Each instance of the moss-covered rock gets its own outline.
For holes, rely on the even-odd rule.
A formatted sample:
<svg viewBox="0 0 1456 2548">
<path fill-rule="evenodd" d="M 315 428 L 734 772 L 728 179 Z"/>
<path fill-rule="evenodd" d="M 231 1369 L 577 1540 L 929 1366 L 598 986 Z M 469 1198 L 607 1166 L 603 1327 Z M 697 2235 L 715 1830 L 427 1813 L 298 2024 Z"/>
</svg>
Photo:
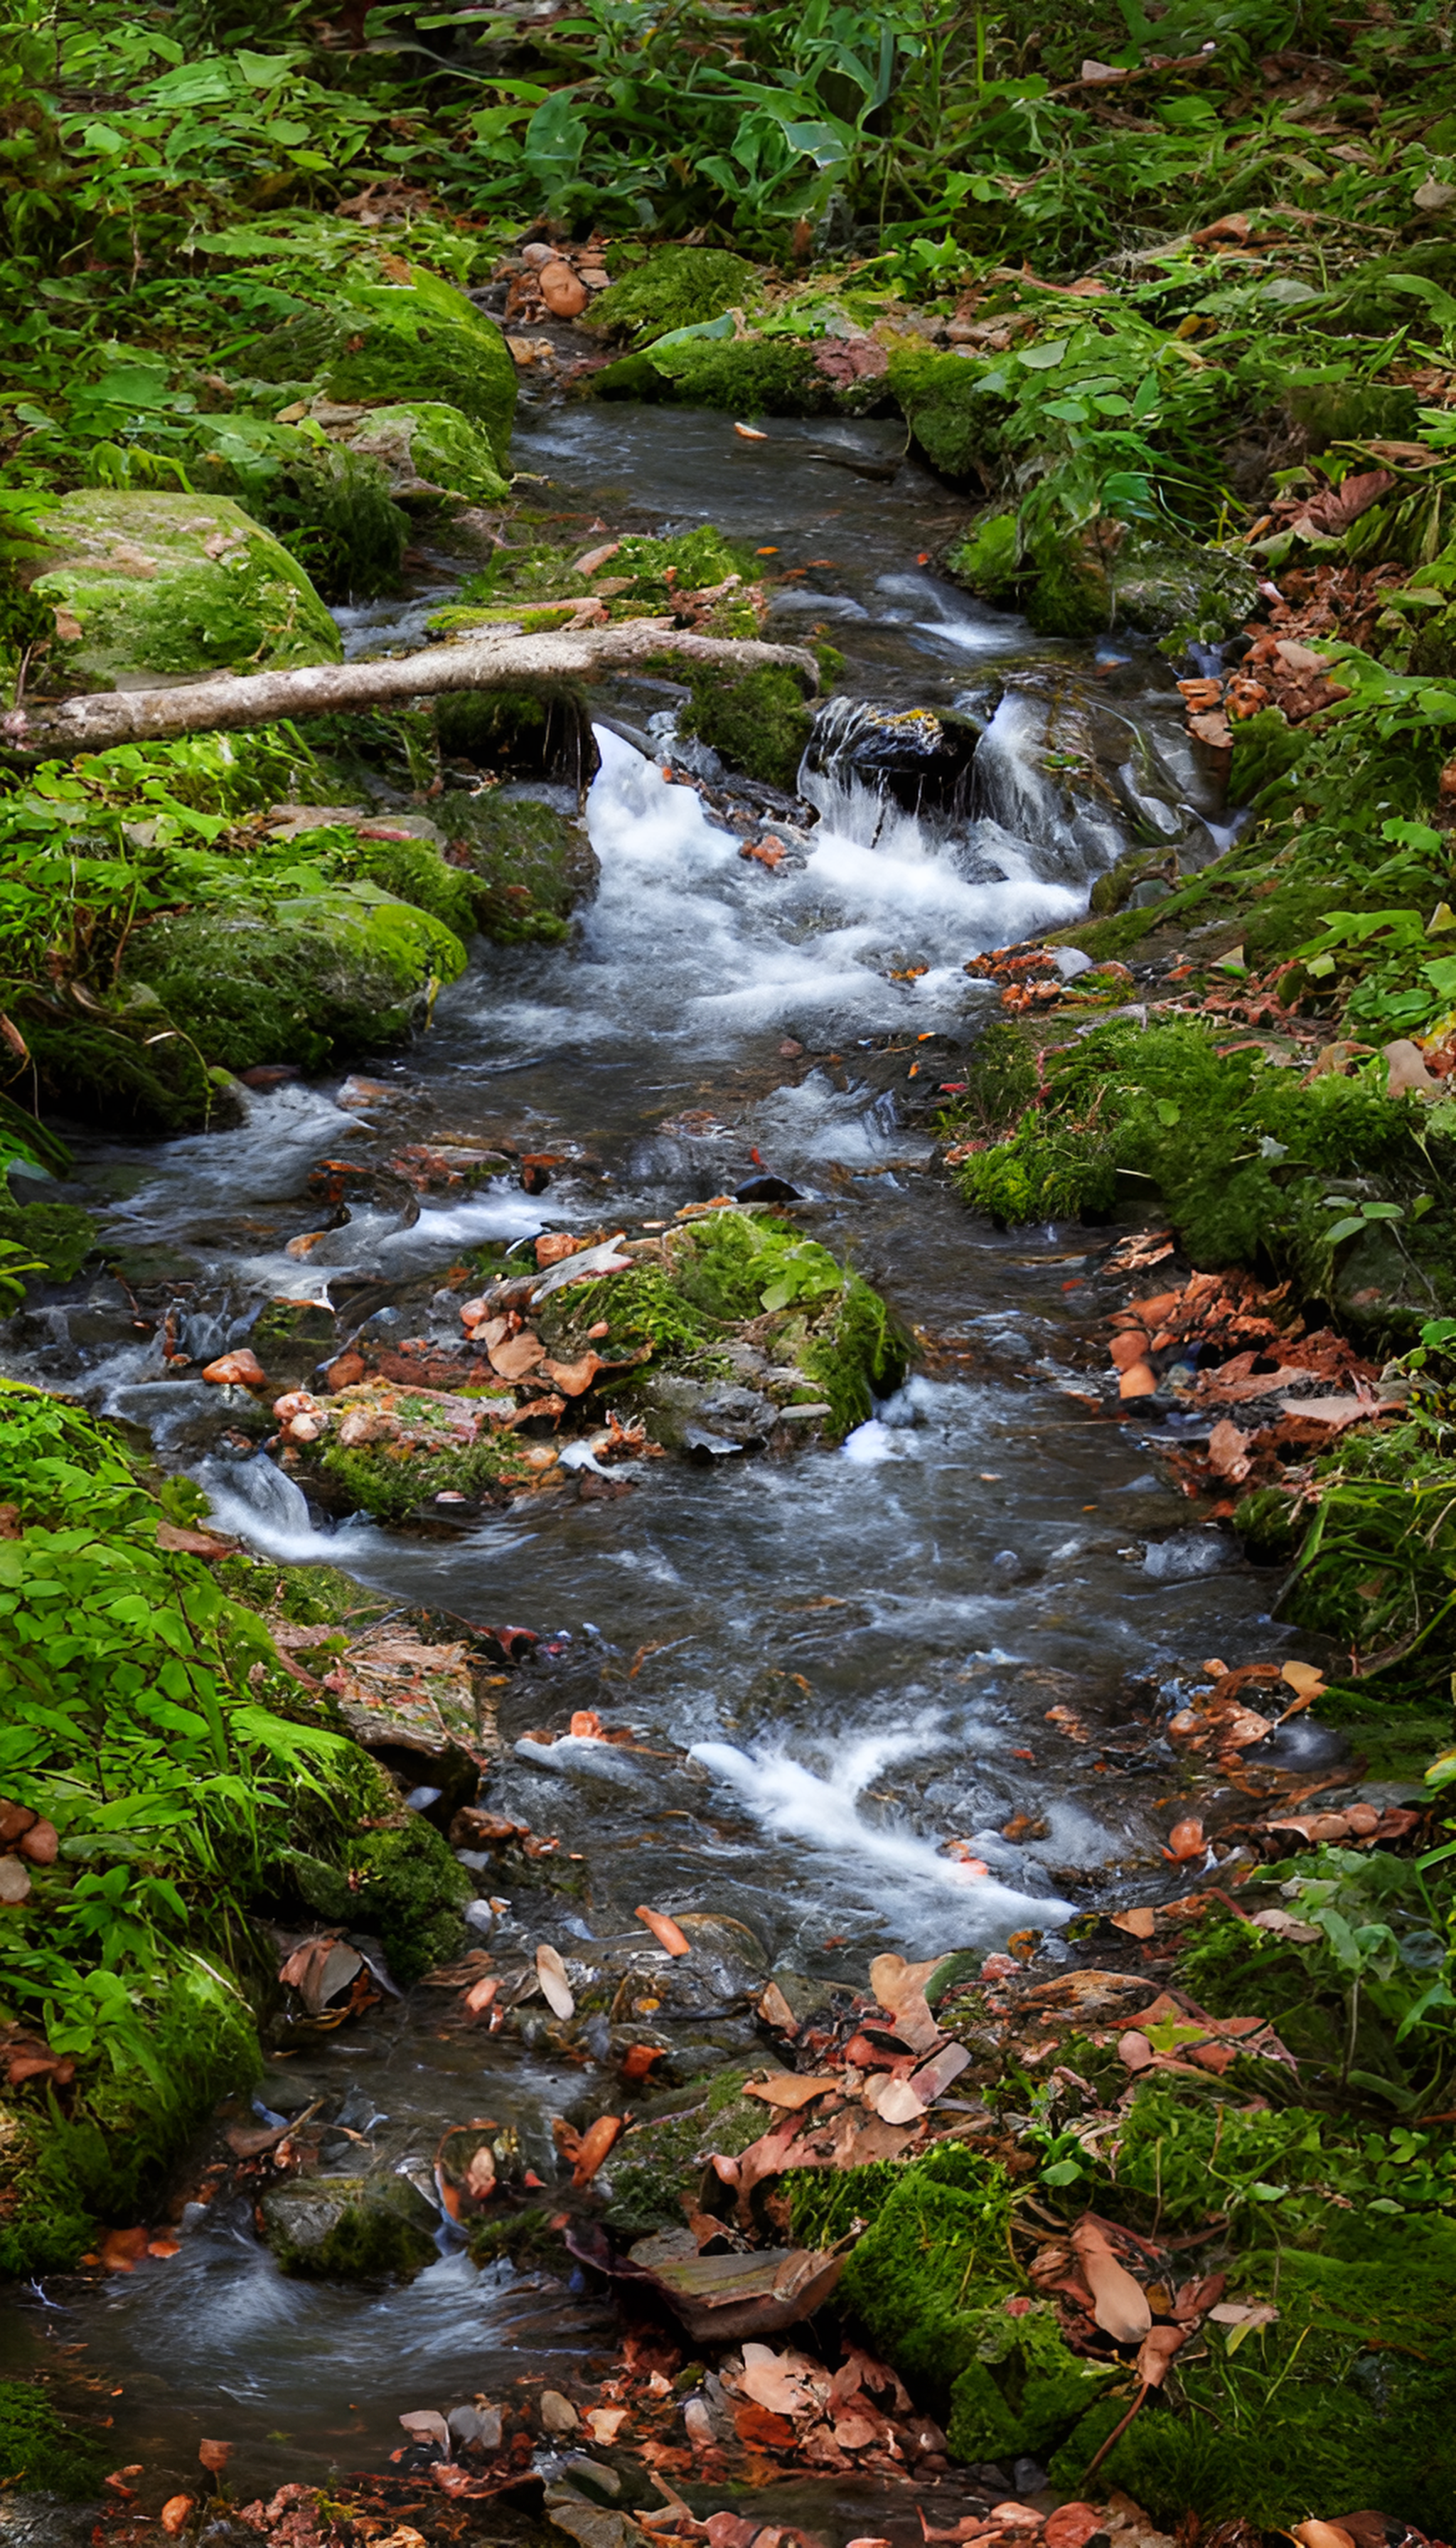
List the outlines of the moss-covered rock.
<svg viewBox="0 0 1456 2548">
<path fill-rule="evenodd" d="M 62 496 L 37 524 L 46 552 L 32 590 L 54 610 L 65 675 L 78 687 L 138 687 L 157 678 L 180 678 L 226 668 L 241 673 L 340 660 L 339 634 L 304 571 L 272 535 L 229 500 L 150 491 L 85 490 Z"/>
<path fill-rule="evenodd" d="M 749 263 L 728 251 L 673 245 L 662 249 L 600 294 L 591 308 L 590 324 L 632 337 L 637 346 L 645 346 L 673 330 L 711 320 L 735 307 L 746 310 L 761 296 L 760 276 Z"/>
<path fill-rule="evenodd" d="M 585 386 L 592 397 L 648 403 L 678 403 L 721 409 L 743 415 L 759 413 L 800 416 L 833 411 L 842 404 L 833 383 L 816 368 L 812 343 L 787 337 L 731 339 L 702 336 L 678 338 L 631 355 L 591 377 Z"/>
<path fill-rule="evenodd" d="M 325 386 L 330 396 L 343 400 L 439 403 L 451 407 L 483 429 L 500 469 L 507 464 L 517 390 L 516 370 L 500 329 L 454 287 L 421 268 L 411 267 L 408 286 L 350 279 L 346 317 L 347 336 L 329 364 Z"/>
<path fill-rule="evenodd" d="M 123 982 L 148 988 L 164 1017 L 212 1062 L 233 1072 L 264 1062 L 290 1060 L 317 1070 L 332 1056 L 400 1042 L 426 1017 L 436 988 L 461 973 L 468 957 L 459 938 L 431 915 L 364 880 L 256 906 L 205 908 L 163 915 L 133 936 Z"/>
<path fill-rule="evenodd" d="M 999 453 L 1003 422 L 1013 410 L 1007 400 L 981 387 L 981 368 L 954 354 L 939 354 L 922 345 L 901 346 L 892 354 L 886 379 L 918 445 L 935 468 L 948 478 L 981 480 Z"/>
<path fill-rule="evenodd" d="M 399 1521 L 442 1492 L 486 1500 L 533 1485 L 542 1465 L 505 1425 L 515 1402 L 502 1388 L 494 1398 L 408 1387 L 387 1381 L 362 1381 L 345 1387 L 328 1401 L 329 1428 L 307 1453 L 338 1491 L 342 1509 L 364 1509 L 387 1521 Z"/>
<path fill-rule="evenodd" d="M 684 2224 L 687 2208 L 693 2208 L 710 2154 L 737 2155 L 765 2132 L 767 2112 L 762 2101 L 742 2094 L 748 2068 L 726 2070 L 655 2101 L 640 2115 L 614 2149 L 604 2183 L 606 2224 L 624 2240 Z"/>
<path fill-rule="evenodd" d="M 509 482 L 502 476 L 487 434 L 456 408 L 437 401 L 418 400 L 374 409 L 349 437 L 350 451 L 377 459 L 387 471 L 391 496 L 403 504 L 434 503 L 442 497 L 454 497 L 475 504 L 499 503 L 509 499 Z"/>
<path fill-rule="evenodd" d="M 499 469 L 506 466 L 517 388 L 515 367 L 500 330 L 461 291 L 424 269 L 411 265 L 407 283 L 390 283 L 362 269 L 350 273 L 336 299 L 301 311 L 250 348 L 246 359 L 254 379 L 292 387 L 321 387 L 332 401 L 375 405 L 386 411 L 422 403 L 450 408 L 484 430 Z"/>
<path fill-rule="evenodd" d="M 410 1814 L 377 1828 L 352 1832 L 329 1861 L 302 1852 L 283 1852 L 277 1865 L 309 1910 L 327 1920 L 367 1930 L 379 1937 L 393 1977 L 405 1988 L 458 1952 L 465 1935 L 459 1913 L 474 1891 L 471 1879 L 447 1847 L 440 1833 L 420 1815 Z M 379 1796 L 392 1802 L 389 1786 L 376 1775 Z"/>
<path fill-rule="evenodd" d="M 789 670 L 768 667 L 735 681 L 708 673 L 694 673 L 689 698 L 680 715 L 681 730 L 709 744 L 729 766 L 792 794 L 814 720 L 797 680 Z"/>
<path fill-rule="evenodd" d="M 411 2275 L 434 2260 L 437 2217 L 429 2203 L 404 2176 L 383 2174 L 309 2178 L 274 2188 L 263 2197 L 261 2209 L 268 2243 L 285 2273 L 355 2280 Z"/>
<path fill-rule="evenodd" d="M 1257 604 L 1257 577 L 1247 560 L 1183 539 L 1165 524 L 1154 533 L 1101 513 L 1079 521 L 1053 500 L 1019 514 L 1004 506 L 983 511 L 945 553 L 946 572 L 994 607 L 1021 606 L 1039 633 L 1076 638 L 1092 636 L 1120 625 L 1167 640 L 1170 651 L 1195 641 L 1213 644 L 1242 622 Z"/>
<path fill-rule="evenodd" d="M 451 870 L 474 899 L 475 925 L 499 943 L 557 942 L 569 936 L 572 912 L 595 893 L 599 870 L 584 820 L 543 801 L 499 789 L 446 802 L 445 819 L 464 868 Z"/>
</svg>

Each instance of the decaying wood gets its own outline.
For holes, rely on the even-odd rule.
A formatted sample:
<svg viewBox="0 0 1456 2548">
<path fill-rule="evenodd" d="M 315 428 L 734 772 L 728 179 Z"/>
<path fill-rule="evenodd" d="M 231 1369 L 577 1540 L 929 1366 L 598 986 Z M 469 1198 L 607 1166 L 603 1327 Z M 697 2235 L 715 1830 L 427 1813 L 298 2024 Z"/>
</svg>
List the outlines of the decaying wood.
<svg viewBox="0 0 1456 2548">
<path fill-rule="evenodd" d="M 738 675 L 773 666 L 798 671 L 812 690 L 818 686 L 818 666 L 809 650 L 749 639 L 721 639 L 677 629 L 667 619 L 626 621 L 604 627 L 527 635 L 508 629 L 409 655 L 244 676 L 223 674 L 168 688 L 83 695 L 12 709 L 0 717 L 0 748 L 12 759 L 28 762 L 207 731 L 236 731 L 280 720 L 374 706 L 452 691 L 481 690 L 590 676 L 665 655 Z"/>
</svg>

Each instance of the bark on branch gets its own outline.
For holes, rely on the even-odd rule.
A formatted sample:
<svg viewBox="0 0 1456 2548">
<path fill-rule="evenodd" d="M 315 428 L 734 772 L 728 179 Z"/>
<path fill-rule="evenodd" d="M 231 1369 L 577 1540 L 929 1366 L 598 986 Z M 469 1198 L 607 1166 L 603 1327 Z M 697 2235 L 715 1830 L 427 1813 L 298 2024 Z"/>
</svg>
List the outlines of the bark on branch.
<svg viewBox="0 0 1456 2548">
<path fill-rule="evenodd" d="M 810 692 L 818 686 L 818 667 L 809 650 L 745 639 L 720 639 L 677 629 L 667 620 L 631 620 L 607 626 L 528 635 L 508 630 L 405 656 L 243 676 L 227 674 L 164 689 L 100 693 L 17 707 L 0 716 L 0 748 L 8 758 L 26 763 L 207 731 L 240 730 L 279 720 L 369 707 L 451 691 L 489 689 L 592 675 L 667 655 L 740 675 L 770 666 L 791 669 L 804 676 Z"/>
</svg>

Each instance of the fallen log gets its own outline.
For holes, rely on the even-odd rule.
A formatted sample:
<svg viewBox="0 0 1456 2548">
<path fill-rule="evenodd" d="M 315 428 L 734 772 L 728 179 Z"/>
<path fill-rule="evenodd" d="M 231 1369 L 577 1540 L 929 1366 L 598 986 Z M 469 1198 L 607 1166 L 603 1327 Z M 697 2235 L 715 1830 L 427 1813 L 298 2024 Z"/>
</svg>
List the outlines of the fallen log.
<svg viewBox="0 0 1456 2548">
<path fill-rule="evenodd" d="M 228 731 L 454 691 L 487 689 L 590 676 L 666 656 L 738 674 L 774 666 L 799 672 L 811 693 L 818 686 L 818 665 L 809 650 L 749 639 L 720 639 L 677 629 L 670 621 L 658 619 L 530 635 L 506 628 L 468 641 L 436 646 L 406 656 L 240 676 L 227 673 L 160 689 L 90 694 L 15 707 L 0 716 L 0 753 L 24 763 L 208 731 Z"/>
</svg>

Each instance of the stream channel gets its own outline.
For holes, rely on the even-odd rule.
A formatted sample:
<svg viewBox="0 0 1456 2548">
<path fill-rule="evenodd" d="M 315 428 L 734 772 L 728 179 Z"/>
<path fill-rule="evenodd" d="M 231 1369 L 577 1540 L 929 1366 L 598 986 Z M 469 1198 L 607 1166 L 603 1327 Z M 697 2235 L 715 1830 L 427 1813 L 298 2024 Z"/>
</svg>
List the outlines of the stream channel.
<svg viewBox="0 0 1456 2548">
<path fill-rule="evenodd" d="M 79 1176 L 114 1242 L 152 1250 L 194 1284 L 184 1318 L 192 1371 L 171 1372 L 107 1278 L 17 1324 L 16 1369 L 147 1428 L 164 1460 L 203 1476 L 220 1522 L 284 1560 L 327 1559 L 400 1603 L 539 1631 L 538 1657 L 503 1685 L 490 1806 L 580 1853 L 581 1893 L 539 1889 L 483 1917 L 493 1950 L 554 1945 L 587 1961 L 644 1944 L 637 1903 L 745 1923 L 771 1965 L 862 1986 L 870 1956 L 995 1946 L 1032 1926 L 1053 1959 L 1072 1909 L 1155 1891 L 1172 1758 L 1156 1731 L 1156 1684 L 1177 1660 L 1277 1652 L 1262 1580 L 1157 1477 L 1156 1450 L 1181 1420 L 1138 1409 L 1123 1423 L 1077 1355 L 1079 1268 L 1109 1235 L 1062 1226 L 997 1234 L 962 1209 L 935 1165 L 919 1084 L 945 1078 L 997 995 L 965 979 L 968 956 L 1077 916 L 1093 876 L 1137 837 L 1209 834 L 1169 669 L 1154 651 L 1046 643 L 926 572 L 956 517 L 946 489 L 908 459 L 886 477 L 901 442 L 889 425 L 777 423 L 760 444 L 708 412 L 545 405 L 519 431 L 515 464 L 549 482 L 536 500 L 583 533 L 716 524 L 803 574 L 777 592 L 768 636 L 830 622 L 850 699 L 989 715 L 966 813 L 919 821 L 857 774 L 854 718 L 839 708 L 804 784 L 819 811 L 797 860 L 770 873 L 618 732 L 605 729 L 588 812 L 601 883 L 566 946 L 476 949 L 413 1049 L 365 1067 L 387 1095 L 341 1110 L 337 1078 L 252 1096 L 245 1128 L 154 1145 L 83 1144 Z M 245 1337 L 261 1300 L 445 1265 L 466 1242 L 659 1219 L 747 1181 L 761 1167 L 797 1187 L 802 1225 L 880 1286 L 925 1349 L 904 1390 L 839 1449 L 642 1462 L 625 1498 L 536 1501 L 433 1535 L 312 1521 L 299 1489 L 259 1457 L 228 1461 L 199 1362 Z M 114 2459 L 189 2478 L 201 2434 L 227 2435 L 244 2492 L 385 2464 L 405 2411 L 496 2394 L 524 2371 L 555 2381 L 612 2342 L 605 2302 L 502 2261 L 477 2269 L 444 2224 L 438 2264 L 391 2288 L 285 2279 L 239 2199 L 185 2213 L 176 2256 L 21 2295 L 0 2340 L 0 2372 L 68 2357 L 110 2396 Z M 552 2178 L 551 2116 L 620 2110 L 619 2075 L 522 2042 L 439 2029 L 440 1995 L 421 1989 L 273 2064 L 287 2112 L 313 2101 L 424 2182 L 441 2132 L 485 2112 L 519 2128 L 525 2160 Z M 404 1217 L 362 1209 L 301 1263 L 284 1243 L 312 1224 L 304 1177 L 321 1155 L 387 1159 L 400 1142 L 499 1137 L 565 1159 L 539 1198 L 512 1187 Z M 757 2045 L 732 1937 L 708 1978 L 668 1997 L 679 2078 Z M 1057 754 L 1057 716 L 1126 738 L 1122 790 L 1152 789 L 1139 836 L 1108 787 L 1080 802 Z M 341 614 L 352 651 L 414 641 L 439 589 L 408 605 Z M 664 685 L 628 681 L 601 689 L 602 713 L 640 736 L 672 705 Z M 637 1730 L 641 1749 L 529 1737 L 589 1705 Z M 1062 1699 L 1098 1729 L 1079 1747 L 1046 1720 Z M 948 1835 L 972 1842 L 985 1878 L 939 1853 Z M 837 2537 L 884 2525 L 860 2500 L 835 2526 Z M 322 2165 L 358 2166 L 361 2142 L 341 2138 Z"/>
</svg>

